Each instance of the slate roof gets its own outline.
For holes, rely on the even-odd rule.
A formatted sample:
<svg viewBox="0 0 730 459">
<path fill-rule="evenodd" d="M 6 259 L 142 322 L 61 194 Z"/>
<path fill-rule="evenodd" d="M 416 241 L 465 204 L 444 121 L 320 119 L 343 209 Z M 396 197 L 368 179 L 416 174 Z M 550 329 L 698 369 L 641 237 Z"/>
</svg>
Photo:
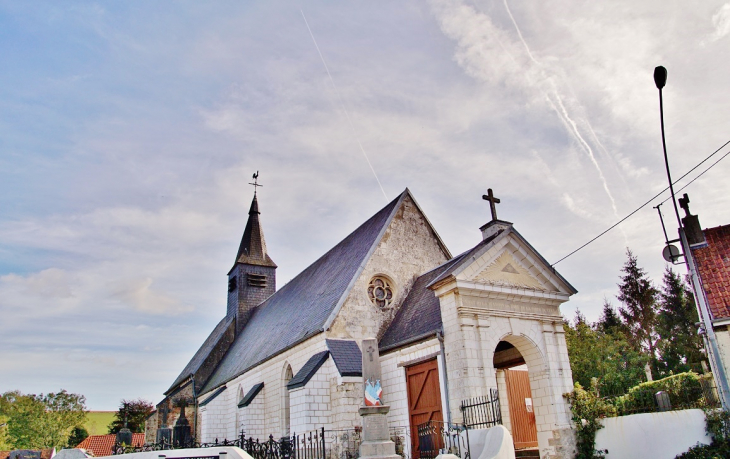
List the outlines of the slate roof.
<svg viewBox="0 0 730 459">
<path fill-rule="evenodd" d="M 692 250 L 713 319 L 730 318 L 730 225 L 725 225 L 703 230 L 708 245 Z"/>
<path fill-rule="evenodd" d="M 288 349 L 310 337 L 322 332 L 325 324 L 332 313 L 342 304 L 370 255 L 381 238 L 400 204 L 410 192 L 406 189 L 401 195 L 392 201 L 343 240 L 270 297 L 254 310 L 247 324 L 237 337 L 216 369 L 200 392 L 205 393 L 242 374 L 249 369 Z"/>
<path fill-rule="evenodd" d="M 112 455 L 112 451 L 116 440 L 116 434 L 109 434 L 107 435 L 91 435 L 82 441 L 77 447 L 77 448 L 92 452 L 94 456 L 99 457 Z M 143 433 L 133 433 L 132 446 L 143 446 L 145 434 Z"/>
<path fill-rule="evenodd" d="M 352 340 L 327 339 L 326 342 L 336 367 L 341 376 L 362 376 L 362 353 L 356 342 Z"/>
<path fill-rule="evenodd" d="M 238 404 L 239 409 L 240 408 L 248 406 L 255 398 L 264 387 L 264 381 L 254 385 L 242 399 Z"/>
<path fill-rule="evenodd" d="M 255 192 L 249 212 L 249 216 L 239 248 L 236 258 L 236 263 L 240 263 L 264 266 L 277 267 L 268 254 L 262 228 L 259 219 L 260 214 L 258 207 L 257 197 Z"/>
<path fill-rule="evenodd" d="M 206 405 L 212 401 L 219 395 L 225 391 L 226 387 L 225 385 L 220 387 L 209 396 L 198 404 L 202 407 Z"/>
<path fill-rule="evenodd" d="M 213 350 L 216 345 L 224 335 L 231 323 L 236 318 L 232 317 L 224 317 L 217 325 L 208 337 L 173 383 L 166 393 L 167 394 L 186 379 L 197 372 L 208 356 Z M 200 383 L 196 381 L 196 385 Z"/>
<path fill-rule="evenodd" d="M 329 357 L 329 351 L 322 351 L 312 356 L 288 383 L 287 386 L 288 390 L 304 387 Z"/>
<path fill-rule="evenodd" d="M 379 350 L 383 352 L 400 347 L 433 335 L 438 331 L 442 331 L 442 321 L 439 301 L 433 291 L 428 288 L 429 284 L 467 255 L 470 251 L 455 257 L 429 272 L 417 278 L 398 312 L 379 342 Z"/>
</svg>

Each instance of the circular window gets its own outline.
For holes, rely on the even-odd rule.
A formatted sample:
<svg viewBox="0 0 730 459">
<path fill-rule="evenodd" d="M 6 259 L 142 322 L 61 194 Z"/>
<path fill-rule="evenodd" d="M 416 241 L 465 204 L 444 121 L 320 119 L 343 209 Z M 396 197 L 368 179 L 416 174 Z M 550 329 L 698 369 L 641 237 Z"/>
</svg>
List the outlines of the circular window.
<svg viewBox="0 0 730 459">
<path fill-rule="evenodd" d="M 371 302 L 381 308 L 387 307 L 391 305 L 393 298 L 393 290 L 390 281 L 384 277 L 380 276 L 375 276 L 370 282 L 368 288 L 368 295 Z"/>
</svg>

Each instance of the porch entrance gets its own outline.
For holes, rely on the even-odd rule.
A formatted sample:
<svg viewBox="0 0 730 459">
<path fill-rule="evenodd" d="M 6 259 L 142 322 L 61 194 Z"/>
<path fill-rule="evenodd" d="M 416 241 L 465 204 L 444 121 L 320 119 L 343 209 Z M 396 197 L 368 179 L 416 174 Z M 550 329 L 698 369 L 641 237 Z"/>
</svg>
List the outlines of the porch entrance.
<svg viewBox="0 0 730 459">
<path fill-rule="evenodd" d="M 413 366 L 406 367 L 406 377 L 411 437 L 412 459 L 420 459 L 417 426 L 429 421 L 443 421 L 441 398 L 437 360 L 436 358 Z"/>
<path fill-rule="evenodd" d="M 510 431 L 513 438 L 515 449 L 538 448 L 536 421 L 527 365 L 522 355 L 516 347 L 507 341 L 500 341 L 496 347 L 493 361 L 497 376 L 497 384 L 502 400 L 507 399 L 507 413 L 503 408 L 502 413 L 504 424 Z"/>
</svg>

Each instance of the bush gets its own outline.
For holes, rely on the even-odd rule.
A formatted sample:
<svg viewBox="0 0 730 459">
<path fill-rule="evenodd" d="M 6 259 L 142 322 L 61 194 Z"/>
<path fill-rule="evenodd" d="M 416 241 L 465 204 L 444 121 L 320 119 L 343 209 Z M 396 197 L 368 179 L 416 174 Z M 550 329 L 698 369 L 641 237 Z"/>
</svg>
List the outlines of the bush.
<svg viewBox="0 0 730 459">
<path fill-rule="evenodd" d="M 584 459 L 605 458 L 604 454 L 609 452 L 605 450 L 595 450 L 595 440 L 596 432 L 604 427 L 599 420 L 603 418 L 616 416 L 616 411 L 613 406 L 598 397 L 597 384 L 596 377 L 591 380 L 591 387 L 588 391 L 584 390 L 579 383 L 575 383 L 574 390 L 570 393 L 564 395 L 569 402 L 571 406 L 572 419 L 575 425 L 576 430 L 578 454 L 575 459 Z"/>
<path fill-rule="evenodd" d="M 705 412 L 706 420 L 706 431 L 712 438 L 712 444 L 708 445 L 698 444 L 682 454 L 675 457 L 675 459 L 683 459 L 726 458 L 730 457 L 730 413 L 722 410 L 708 410 Z"/>
<path fill-rule="evenodd" d="M 694 407 L 702 408 L 707 406 L 699 376 L 691 371 L 667 377 L 659 380 L 646 382 L 632 388 L 625 395 L 615 398 L 612 402 L 619 415 L 631 414 L 641 412 L 650 412 L 656 410 L 655 394 L 660 391 L 667 392 L 673 409 L 678 409 Z"/>
</svg>

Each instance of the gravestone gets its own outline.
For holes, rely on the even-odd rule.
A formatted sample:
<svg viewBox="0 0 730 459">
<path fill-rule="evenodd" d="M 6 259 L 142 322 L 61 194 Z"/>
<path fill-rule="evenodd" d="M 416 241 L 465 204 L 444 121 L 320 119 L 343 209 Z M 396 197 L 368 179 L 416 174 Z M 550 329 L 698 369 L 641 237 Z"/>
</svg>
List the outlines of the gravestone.
<svg viewBox="0 0 730 459">
<path fill-rule="evenodd" d="M 362 371 L 364 387 L 363 404 L 359 410 L 363 424 L 363 441 L 360 446 L 360 459 L 378 458 L 397 459 L 401 458 L 395 452 L 395 443 L 390 438 L 386 414 L 389 410 L 389 406 L 383 403 L 383 393 L 381 385 L 381 370 L 377 339 L 369 338 L 362 341 Z"/>
<path fill-rule="evenodd" d="M 172 429 L 168 425 L 168 417 L 170 410 L 166 402 L 165 405 L 159 410 L 160 416 L 161 414 L 162 426 L 157 431 L 156 439 L 156 443 L 166 445 L 172 445 Z"/>
<path fill-rule="evenodd" d="M 177 401 L 176 404 L 180 409 L 180 415 L 173 430 L 173 445 L 178 448 L 183 447 L 189 447 L 192 443 L 192 437 L 190 424 L 186 417 L 185 410 L 186 406 L 188 406 L 188 401 L 183 398 Z"/>
<path fill-rule="evenodd" d="M 668 411 L 672 410 L 671 402 L 668 393 L 664 391 L 660 391 L 655 394 L 655 396 L 659 411 Z"/>
</svg>

